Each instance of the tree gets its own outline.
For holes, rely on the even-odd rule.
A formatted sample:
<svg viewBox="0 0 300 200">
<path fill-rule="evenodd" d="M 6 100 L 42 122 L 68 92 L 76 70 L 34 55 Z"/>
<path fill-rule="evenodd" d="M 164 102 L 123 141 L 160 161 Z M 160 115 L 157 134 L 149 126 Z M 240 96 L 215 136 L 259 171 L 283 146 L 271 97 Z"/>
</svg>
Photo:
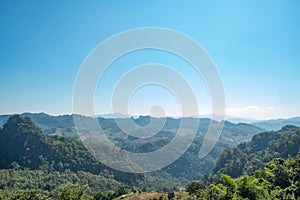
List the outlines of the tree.
<svg viewBox="0 0 300 200">
<path fill-rule="evenodd" d="M 86 194 L 88 188 L 87 185 L 81 185 L 68 183 L 68 184 L 61 186 L 60 189 L 58 197 L 59 200 L 84 200 L 93 199 L 87 195 Z"/>
<path fill-rule="evenodd" d="M 198 190 L 203 189 L 205 189 L 205 185 L 201 182 L 197 181 L 193 181 L 189 183 L 186 187 L 186 191 L 191 195 L 191 194 L 195 194 Z"/>
<path fill-rule="evenodd" d="M 239 195 L 243 198 L 248 198 L 249 200 L 253 200 L 260 199 L 259 197 L 259 193 L 257 188 L 254 183 L 253 185 L 252 179 L 253 180 L 252 178 L 248 176 L 245 176 L 240 179 L 239 180 L 237 184 L 237 191 Z"/>
</svg>

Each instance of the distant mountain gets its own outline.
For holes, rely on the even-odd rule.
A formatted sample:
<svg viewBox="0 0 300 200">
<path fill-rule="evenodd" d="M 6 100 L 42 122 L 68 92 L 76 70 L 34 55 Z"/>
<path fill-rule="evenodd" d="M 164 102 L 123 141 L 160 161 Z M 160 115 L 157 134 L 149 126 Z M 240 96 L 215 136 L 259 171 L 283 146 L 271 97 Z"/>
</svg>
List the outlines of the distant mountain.
<svg viewBox="0 0 300 200">
<path fill-rule="evenodd" d="M 52 116 L 45 113 L 24 113 L 20 116 L 31 118 L 33 122 L 39 126 L 45 134 L 52 135 L 57 135 L 74 139 L 78 139 L 78 135 L 75 129 L 73 115 L 68 115 Z M 232 145 L 236 145 L 243 141 L 249 141 L 254 134 L 264 131 L 262 129 L 253 125 L 242 123 L 235 124 L 225 120 L 222 137 L 232 143 Z M 165 118 L 155 118 L 148 116 L 143 116 L 127 118 L 122 117 L 117 119 L 124 124 L 131 124 L 129 123 L 132 119 L 137 125 L 146 125 L 150 123 L 151 119 L 154 119 L 163 123 L 165 123 L 163 130 L 176 131 L 180 125 L 181 121 L 181 118 L 173 118 L 169 117 Z M 183 118 L 188 121 L 185 128 L 190 128 L 188 124 L 193 124 L 199 121 L 198 134 L 206 133 L 208 127 L 211 122 L 218 123 L 208 118 L 196 118 L 188 117 L 190 118 Z M 97 117 L 102 129 L 109 130 L 114 133 L 122 132 L 118 125 L 113 118 L 109 118 Z M 0 115 L 0 126 L 4 124 L 8 119 L 12 115 Z M 85 117 L 81 116 L 84 118 L 89 118 Z"/>
<path fill-rule="evenodd" d="M 295 157 L 298 153 L 300 149 L 300 127 L 289 125 L 284 127 L 278 131 L 271 131 L 260 133 L 254 136 L 250 142 L 245 142 L 240 144 L 235 148 L 225 149 L 217 160 L 214 169 L 214 174 L 227 174 L 235 178 L 245 174 L 251 174 L 257 170 L 263 168 L 265 164 L 275 158 L 281 158 L 286 159 L 290 156 Z"/>
<path fill-rule="evenodd" d="M 293 117 L 295 118 L 283 119 L 275 119 L 269 120 L 253 123 L 251 124 L 253 125 L 261 128 L 267 130 L 273 130 L 275 131 L 280 129 L 285 126 L 290 125 L 299 126 L 300 128 L 300 117 Z"/>
<path fill-rule="evenodd" d="M 35 114 L 26 113 L 18 117 L 12 116 L 3 127 L 2 133 L 0 135 L 2 159 L 1 167 L 9 168 L 14 161 L 25 167 L 31 167 L 38 168 L 45 159 L 50 163 L 54 161 L 53 168 L 58 169 L 84 170 L 92 173 L 97 173 L 106 168 L 95 160 L 85 149 L 81 142 L 68 139 L 71 138 L 79 139 L 75 129 L 72 115 L 56 116 L 51 116 L 43 113 Z M 189 131 L 189 122 L 192 123 L 199 120 L 199 126 L 194 141 L 188 150 L 177 160 L 169 166 L 155 173 L 166 174 L 166 180 L 171 180 L 179 178 L 183 181 L 186 180 L 201 179 L 203 174 L 211 172 L 215 161 L 222 151 L 227 148 L 235 146 L 242 141 L 248 141 L 254 135 L 262 131 L 260 128 L 247 124 L 234 124 L 229 122 L 225 122 L 222 134 L 219 140 L 209 155 L 202 160 L 199 159 L 198 154 L 206 133 L 208 127 L 210 123 L 220 123 L 207 119 L 203 119 L 187 118 L 187 122 L 185 129 Z M 99 123 L 108 135 L 109 138 L 117 145 L 132 152 L 149 152 L 154 151 L 169 143 L 173 139 L 182 119 L 175 119 L 171 118 L 154 120 L 166 120 L 163 129 L 153 136 L 148 138 L 137 138 L 123 132 L 117 125 L 114 119 L 98 118 Z M 16 131 L 21 124 L 26 124 L 26 127 L 35 127 L 33 133 L 28 136 L 30 140 L 21 132 Z M 154 119 L 148 116 L 145 116 L 133 119 L 135 123 L 144 126 Z M 48 136 L 41 133 L 45 131 L 55 130 L 54 135 L 60 130 L 60 134 L 69 138 L 64 138 L 56 136 Z M 35 125 L 28 119 L 21 116 L 29 116 L 33 117 L 33 121 L 41 124 L 44 129 L 42 130 Z M 120 119 L 122 123 L 127 124 L 132 119 Z M 81 116 L 83 119 L 88 120 L 93 119 Z M 14 138 L 19 138 L 20 140 L 14 141 Z M 8 128 L 16 126 L 14 129 Z M 87 128 L 87 132 L 92 131 Z M 12 145 L 16 148 L 11 149 Z M 74 135 L 70 134 L 75 131 Z M 86 159 L 79 161 L 82 158 Z M 63 130 L 70 130 L 70 132 Z"/>
<path fill-rule="evenodd" d="M 232 116 L 226 116 L 225 119 L 230 122 L 233 123 L 246 123 L 250 124 L 253 123 L 260 122 L 260 120 L 258 120 L 250 118 L 244 118 Z"/>
<path fill-rule="evenodd" d="M 45 113 L 22 113 L 21 116 L 24 117 L 29 117 L 36 124 L 42 129 L 43 133 L 47 134 L 48 135 L 57 135 L 70 138 L 78 138 L 78 135 L 74 127 L 73 115 L 66 115 L 52 116 Z M 8 119 L 8 118 L 13 115 L 0 115 L 0 126 L 2 126 Z"/>
<path fill-rule="evenodd" d="M 99 114 L 94 116 L 94 117 L 99 118 L 113 119 L 114 118 L 128 118 L 132 117 L 136 118 L 139 116 L 135 115 L 129 115 L 121 113 L 110 113 L 106 114 Z"/>
<path fill-rule="evenodd" d="M 199 125 L 195 140 L 190 147 L 180 158 L 170 165 L 162 170 L 175 177 L 181 177 L 190 180 L 202 178 L 203 174 L 211 172 L 216 159 L 225 148 L 233 147 L 243 141 L 249 141 L 253 135 L 263 131 L 263 130 L 252 125 L 240 123 L 241 124 L 235 124 L 225 121 L 221 137 L 209 155 L 202 160 L 199 159 L 198 154 L 208 128 L 210 123 L 215 124 L 220 123 L 207 118 L 196 119 L 198 118 L 186 118 L 188 123 L 182 128 L 190 128 L 189 123 L 192 124 L 199 121 Z M 150 152 L 158 149 L 170 142 L 174 137 L 178 128 L 180 125 L 181 119 L 168 118 L 166 119 L 155 119 L 158 120 L 166 120 L 163 129 L 155 136 L 148 138 L 141 139 L 130 136 L 120 130 L 113 119 L 107 119 L 99 118 L 99 122 L 103 129 L 110 132 L 109 133 L 110 138 L 120 146 L 132 152 Z M 151 121 L 151 117 L 147 116 L 143 116 L 133 120 L 138 124 L 142 126 L 146 125 Z M 121 119 L 120 121 L 125 124 L 130 119 Z"/>
</svg>

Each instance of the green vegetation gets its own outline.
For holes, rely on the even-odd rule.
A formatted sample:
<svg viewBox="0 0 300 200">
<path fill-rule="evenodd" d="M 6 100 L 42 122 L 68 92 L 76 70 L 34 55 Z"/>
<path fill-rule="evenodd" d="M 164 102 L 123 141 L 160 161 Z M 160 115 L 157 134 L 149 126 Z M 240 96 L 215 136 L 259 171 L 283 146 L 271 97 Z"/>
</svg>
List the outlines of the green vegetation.
<svg viewBox="0 0 300 200">
<path fill-rule="evenodd" d="M 284 199 L 295 200 L 300 198 L 300 154 L 295 159 L 291 158 L 284 160 L 280 158 L 275 159 L 265 165 L 264 169 L 258 170 L 251 176 L 245 175 L 235 179 L 227 175 L 223 174 L 218 177 L 217 183 L 213 184 L 206 188 L 200 188 L 195 191 L 193 186 L 202 186 L 203 184 L 199 182 L 193 182 L 188 185 L 186 189 L 191 189 L 190 196 L 186 199 L 199 199 L 212 200 L 216 199 L 220 200 L 233 199 L 246 199 L 250 200 L 265 199 Z"/>
<path fill-rule="evenodd" d="M 223 152 L 217 161 L 214 170 L 214 174 L 227 174 L 235 178 L 245 174 L 253 174 L 257 170 L 263 168 L 265 164 L 275 158 L 282 158 L 286 159 L 289 155 L 295 157 L 299 151 L 300 147 L 300 128 L 293 126 L 284 126 L 281 130 L 277 131 L 265 132 L 255 135 L 250 142 L 246 143 L 242 143 L 235 148 L 228 149 Z"/>
<path fill-rule="evenodd" d="M 138 175 L 134 176 L 118 172 L 108 168 L 95 160 L 85 148 L 80 141 L 56 136 L 48 136 L 43 134 L 41 129 L 32 123 L 28 117 L 12 116 L 3 127 L 0 140 L 1 148 L 0 168 L 10 168 L 12 162 L 17 162 L 20 166 L 32 169 L 39 169 L 41 165 L 46 165 L 50 168 L 59 171 L 63 171 L 69 169 L 74 172 L 81 170 L 96 174 L 98 174 L 105 169 L 110 171 L 114 174 L 114 178 L 120 181 L 131 184 L 135 183 L 136 177 L 145 178 Z M 204 132 L 210 122 L 210 119 L 201 119 L 199 131 L 193 143 L 187 151 L 174 163 L 158 172 L 154 173 L 156 177 L 162 176 L 163 182 L 170 181 L 166 184 L 169 189 L 177 186 L 176 183 L 185 184 L 190 180 L 202 178 L 203 174 L 211 172 L 215 161 L 219 155 L 224 149 L 234 145 L 230 137 L 244 138 L 244 140 L 260 130 L 253 126 L 242 124 L 235 125 L 230 123 L 225 124 L 223 136 L 212 151 L 206 158 L 199 162 L 198 153 L 204 138 Z M 175 129 L 180 123 L 179 119 L 168 118 L 164 129 L 155 136 L 146 140 L 139 139 L 127 135 L 119 130 L 113 119 L 98 118 L 102 127 L 107 132 L 109 137 L 119 146 L 132 152 L 148 152 L 153 151 L 167 144 L 175 136 Z M 56 126 L 59 126 L 61 130 L 66 129 L 72 129 L 73 123 L 69 122 L 74 119 L 68 115 L 55 117 L 44 114 L 27 114 L 22 115 L 30 115 L 48 131 Z M 140 124 L 146 124 L 148 117 L 142 117 L 135 120 Z M 16 148 L 12 151 L 10 149 L 13 145 Z M 25 136 L 25 132 L 31 133 Z M 191 118 L 188 120 L 195 120 L 197 119 Z M 16 141 L 14 137 L 20 138 Z M 47 119 L 49 122 L 47 126 Z"/>
<path fill-rule="evenodd" d="M 194 181 L 188 184 L 185 189 L 190 193 L 187 199 L 246 199 L 250 200 L 263 199 L 300 199 L 300 128 L 288 125 L 277 131 L 265 132 L 255 135 L 251 141 L 247 143 L 243 143 L 234 148 L 225 150 L 217 161 L 214 170 L 214 174 L 204 176 L 203 183 Z M 205 182 L 206 187 L 203 186 Z"/>
<path fill-rule="evenodd" d="M 186 190 L 190 195 L 195 194 L 198 190 L 202 190 L 205 189 L 205 185 L 201 182 L 197 181 L 193 181 L 191 182 L 186 186 Z"/>
<path fill-rule="evenodd" d="M 189 148 L 178 160 L 167 167 L 158 171 L 146 174 L 133 174 L 117 171 L 106 166 L 97 161 L 86 149 L 80 141 L 64 137 L 44 135 L 40 128 L 33 123 L 30 118 L 12 115 L 0 130 L 0 199 L 48 199 L 69 199 L 94 199 L 98 200 L 123 199 L 223 199 L 300 199 L 300 154 L 298 154 L 300 147 L 300 128 L 292 126 L 287 126 L 278 131 L 265 132 L 255 135 L 250 142 L 243 142 L 235 148 L 226 149 L 232 146 L 229 135 L 238 137 L 237 141 L 254 132 L 257 128 L 243 124 L 236 125 L 225 122 L 224 134 L 211 153 L 204 159 L 199 161 L 197 156 L 203 140 L 202 129 L 200 128 L 193 143 Z M 106 128 L 108 136 L 119 146 L 133 152 L 147 152 L 155 150 L 168 143 L 174 136 L 174 130 L 170 127 L 176 127 L 177 120 L 170 118 L 165 128 L 154 137 L 146 140 L 126 135 L 115 128 L 112 120 L 101 119 Z M 138 124 L 145 125 L 147 117 L 137 119 Z M 216 159 L 214 174 L 202 174 L 211 172 Z M 249 128 L 243 136 L 242 128 Z M 204 182 L 191 181 L 200 179 Z M 225 150 L 217 160 L 217 158 L 225 148 Z M 181 185 L 187 185 L 183 190 Z"/>
<path fill-rule="evenodd" d="M 4 169 L 0 170 L 0 189 L 12 189 L 16 187 L 20 189 L 39 189 L 51 191 L 56 189 L 58 185 L 62 185 L 68 183 L 77 183 L 81 185 L 88 184 L 92 190 L 111 190 L 115 189 L 122 184 L 113 179 L 113 177 L 102 175 L 97 175 L 86 172 L 80 171 L 76 173 L 72 172 L 69 170 L 62 172 L 55 171 L 49 172 L 46 170 L 39 170 L 19 169 L 13 168 L 15 169 Z"/>
</svg>

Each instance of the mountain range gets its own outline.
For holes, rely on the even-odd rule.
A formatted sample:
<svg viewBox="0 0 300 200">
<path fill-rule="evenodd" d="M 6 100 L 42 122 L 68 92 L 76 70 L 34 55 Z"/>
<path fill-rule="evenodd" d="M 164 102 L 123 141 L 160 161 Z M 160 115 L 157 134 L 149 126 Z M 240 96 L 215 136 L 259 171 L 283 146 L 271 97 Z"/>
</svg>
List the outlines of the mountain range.
<svg viewBox="0 0 300 200">
<path fill-rule="evenodd" d="M 41 127 L 44 133 L 48 134 L 52 134 L 63 135 L 63 132 L 69 132 L 69 135 L 72 131 L 67 129 L 74 128 L 73 115 L 64 115 L 54 116 L 44 113 L 22 113 L 21 116 L 26 116 L 31 118 L 37 125 Z M 234 124 L 248 124 L 259 128 L 263 130 L 272 130 L 276 131 L 287 125 L 300 126 L 300 117 L 287 118 L 285 119 L 283 118 L 267 120 L 258 120 L 247 118 L 242 118 L 231 116 L 226 116 L 225 118 L 227 122 Z M 137 119 L 141 116 L 130 116 L 120 113 L 114 114 L 106 114 L 93 116 L 93 118 L 97 118 L 103 121 L 110 121 L 115 118 L 124 119 L 128 119 L 132 118 Z M 0 127 L 8 120 L 8 118 L 12 115 L 0 115 Z M 191 118 L 198 119 L 209 119 L 210 115 L 205 115 L 201 116 L 196 116 Z M 166 117 L 172 119 L 180 119 L 180 117 Z"/>
<path fill-rule="evenodd" d="M 11 188 L 27 189 L 38 188 L 49 191 L 56 199 L 60 184 L 64 184 L 66 180 L 72 183 L 88 184 L 90 190 L 89 195 L 93 195 L 95 199 L 112 199 L 126 193 L 130 194 L 129 190 L 124 188 L 132 187 L 132 192 L 136 188 L 143 191 L 173 191 L 193 180 L 202 180 L 207 184 L 222 182 L 226 185 L 212 185 L 210 189 L 205 189 L 206 186 L 201 186 L 203 195 L 209 195 L 217 186 L 219 191 L 228 191 L 226 181 L 235 182 L 235 195 L 246 196 L 247 191 L 243 194 L 239 192 L 244 190 L 237 186 L 243 184 L 242 180 L 256 181 L 259 186 L 263 180 L 247 176 L 259 173 L 255 170 L 262 170 L 266 164 L 271 166 L 280 161 L 283 166 L 284 161 L 280 160 L 267 164 L 274 159 L 288 159 L 286 163 L 295 162 L 289 157 L 295 157 L 300 150 L 300 128 L 292 125 L 287 125 L 277 131 L 267 131 L 253 125 L 242 123 L 236 124 L 225 121 L 221 137 L 212 150 L 205 158 L 199 160 L 198 153 L 205 138 L 205 132 L 210 124 L 216 124 L 220 123 L 207 118 L 186 118 L 188 123 L 184 125 L 186 129 L 197 120 L 199 124 L 193 143 L 180 158 L 168 166 L 151 173 L 132 174 L 119 171 L 106 166 L 93 157 L 80 140 L 77 134 L 72 115 L 56 116 L 51 116 L 44 113 L 25 113 L 21 115 L 0 116 L 3 125 L 0 129 L 0 197 L 7 196 L 12 196 L 17 193 L 11 192 Z M 153 120 L 166 120 L 163 128 L 155 135 L 148 138 L 140 138 L 127 134 L 120 129 L 114 119 L 96 118 L 107 136 L 116 145 L 129 151 L 138 153 L 151 152 L 163 147 L 173 139 L 177 129 L 180 125 L 181 119 L 167 118 L 163 119 L 153 118 L 149 116 L 141 116 L 137 118 L 122 118 L 119 122 L 127 124 L 131 119 L 140 126 L 146 126 Z M 281 176 L 274 168 L 268 175 L 273 186 L 280 185 L 272 177 L 280 178 Z M 286 187 L 298 187 L 294 180 L 290 180 Z M 95 118 L 80 116 L 83 121 L 95 120 Z M 95 130 L 91 127 L 86 129 L 87 133 Z M 285 173 L 294 174 L 287 168 Z M 125 163 L 123 165 L 131 165 L 130 161 Z M 224 193 L 217 193 L 219 198 Z M 239 179 L 234 180 L 226 175 Z M 267 194 L 255 196 L 269 196 Z M 264 178 L 267 175 L 261 174 Z"/>
<path fill-rule="evenodd" d="M 60 160 L 61 162 L 66 161 L 67 165 L 63 164 L 63 169 L 70 167 L 85 169 L 92 173 L 100 173 L 92 167 L 100 164 L 90 164 L 95 162 L 92 156 L 86 156 L 90 153 L 83 150 L 85 149 L 81 142 L 74 126 L 73 115 L 51 116 L 44 113 L 24 113 L 16 117 L 15 115 L 11 116 L 6 115 L 0 117 L 2 123 L 6 122 L 3 127 L 3 132 L 9 132 L 7 127 L 14 126 L 14 121 L 31 119 L 27 124 L 29 128 L 38 126 L 40 128 L 35 128 L 38 134 L 34 134 L 33 141 L 29 140 L 20 133 L 15 133 L 14 128 L 9 131 L 22 136 L 15 137 L 23 140 L 18 144 L 13 140 L 13 137 L 0 137 L 3 142 L 2 148 L 8 147 L 5 149 L 1 149 L 3 162 L 2 166 L 9 167 L 12 162 L 16 161 L 14 156 L 4 157 L 10 154 L 10 147 L 16 145 L 16 150 L 20 151 L 17 162 L 25 167 L 34 166 L 38 168 L 44 158 L 50 159 L 50 164 L 54 159 L 57 166 Z M 210 153 L 204 159 L 200 160 L 198 154 L 204 139 L 209 124 L 220 123 L 206 118 L 199 119 L 193 118 L 187 118 L 187 121 L 193 123 L 199 120 L 199 126 L 196 132 L 196 136 L 192 144 L 180 158 L 170 165 L 155 173 L 165 174 L 171 180 L 174 178 L 180 179 L 184 182 L 195 179 L 200 179 L 204 174 L 212 171 L 215 161 L 223 150 L 230 147 L 234 147 L 241 142 L 250 140 L 253 135 L 263 131 L 263 129 L 245 123 L 235 124 L 225 121 L 221 137 Z M 115 144 L 126 150 L 134 152 L 150 152 L 158 149 L 169 143 L 173 139 L 182 119 L 175 119 L 171 118 L 155 120 L 165 120 L 164 127 L 154 136 L 147 138 L 137 138 L 127 134 L 121 130 L 113 119 L 97 118 L 101 127 Z M 126 118 L 122 119 L 125 124 L 130 120 L 134 120 L 135 124 L 146 125 L 153 119 L 148 116 L 142 116 L 135 119 Z M 77 160 L 75 159 L 79 157 L 87 157 L 89 165 L 76 167 Z M 27 151 L 24 145 L 25 144 L 39 149 L 41 155 L 36 154 L 35 151 Z M 58 144 L 53 150 L 45 150 L 45 147 L 49 148 L 52 144 Z M 85 120 L 91 120 L 92 118 L 81 116 Z M 187 123 L 185 129 L 189 130 L 189 123 Z M 62 150 L 64 146 L 68 147 L 69 150 Z M 25 161 L 20 159 L 27 155 L 31 157 L 25 157 Z M 64 154 L 71 157 L 62 157 Z M 15 122 L 18 127 L 20 123 Z M 29 163 L 35 163 L 35 165 L 27 164 Z M 93 130 L 85 130 L 88 132 Z M 84 156 L 79 154 L 84 153 Z M 75 160 L 71 162 L 72 158 Z M 81 161 L 78 163 L 85 163 Z M 61 157 L 55 157 L 60 155 Z"/>
<path fill-rule="evenodd" d="M 300 117 L 292 117 L 294 118 L 282 119 L 276 119 L 268 120 L 252 123 L 252 125 L 259 127 L 263 129 L 271 131 L 272 130 L 274 131 L 279 130 L 283 127 L 289 125 L 300 126 Z"/>
</svg>

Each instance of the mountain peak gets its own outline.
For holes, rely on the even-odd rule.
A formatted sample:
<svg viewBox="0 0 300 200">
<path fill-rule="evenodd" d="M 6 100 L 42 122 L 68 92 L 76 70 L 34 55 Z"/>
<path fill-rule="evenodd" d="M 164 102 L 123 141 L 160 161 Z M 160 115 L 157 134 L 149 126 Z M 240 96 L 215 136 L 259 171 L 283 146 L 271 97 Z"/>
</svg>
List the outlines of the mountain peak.
<svg viewBox="0 0 300 200">
<path fill-rule="evenodd" d="M 8 121 L 4 124 L 3 128 L 3 132 L 9 134 L 15 135 L 24 134 L 36 134 L 42 136 L 43 136 L 41 129 L 36 125 L 34 123 L 29 117 L 22 117 L 21 115 L 17 115 L 17 114 L 9 117 Z"/>
<path fill-rule="evenodd" d="M 299 130 L 299 127 L 292 125 L 287 125 L 283 127 L 282 127 L 281 131 L 286 131 L 290 132 L 293 131 L 291 132 Z"/>
</svg>

